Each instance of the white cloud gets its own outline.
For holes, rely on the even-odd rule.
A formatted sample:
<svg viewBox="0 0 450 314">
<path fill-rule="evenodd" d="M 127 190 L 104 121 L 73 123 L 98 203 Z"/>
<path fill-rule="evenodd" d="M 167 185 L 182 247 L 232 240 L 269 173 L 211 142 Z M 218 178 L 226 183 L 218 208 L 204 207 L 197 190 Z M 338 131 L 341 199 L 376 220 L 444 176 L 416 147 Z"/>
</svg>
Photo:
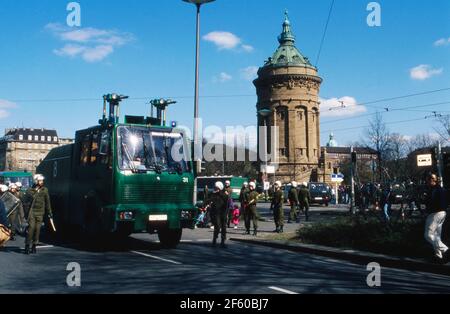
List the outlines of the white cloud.
<svg viewBox="0 0 450 314">
<path fill-rule="evenodd" d="M 442 38 L 434 42 L 434 45 L 438 47 L 441 46 L 445 46 L 450 45 L 450 37 L 448 38 Z"/>
<path fill-rule="evenodd" d="M 67 43 L 61 48 L 52 50 L 58 56 L 75 58 L 76 57 L 80 57 L 87 62 L 98 62 L 103 60 L 114 52 L 115 47 L 122 46 L 134 40 L 134 35 L 127 33 L 122 33 L 117 31 L 92 28 L 83 28 L 72 30 L 74 29 L 55 23 L 51 23 L 46 25 L 45 29 L 50 32 L 61 41 Z"/>
<path fill-rule="evenodd" d="M 6 109 L 13 109 L 17 107 L 18 106 L 14 103 L 6 100 L 0 99 L 0 119 L 6 118 L 10 116 L 10 112 Z"/>
<path fill-rule="evenodd" d="M 433 76 L 439 75 L 443 73 L 443 68 L 435 69 L 430 65 L 424 65 L 422 64 L 411 69 L 410 71 L 410 75 L 411 79 L 416 80 L 425 80 L 430 78 Z"/>
<path fill-rule="evenodd" d="M 320 99 L 321 104 L 320 107 L 320 112 L 322 117 L 339 117 L 352 116 L 363 113 L 367 112 L 367 108 L 362 105 L 358 105 L 358 104 L 355 98 L 349 96 L 345 96 L 338 99 L 339 98 L 324 99 Z"/>
<path fill-rule="evenodd" d="M 226 82 L 232 80 L 232 76 L 224 72 L 221 72 L 219 78 L 220 82 Z"/>
<path fill-rule="evenodd" d="M 236 35 L 232 33 L 228 32 L 219 31 L 215 31 L 207 34 L 203 36 L 203 40 L 214 43 L 219 50 L 235 50 L 239 49 L 245 52 L 253 52 L 255 48 L 250 45 L 242 44 L 242 40 Z"/>
<path fill-rule="evenodd" d="M 252 52 L 254 51 L 254 47 L 250 45 L 242 45 L 242 49 L 246 52 Z"/>
<path fill-rule="evenodd" d="M 253 81 L 257 76 L 257 73 L 259 69 L 259 67 L 255 66 L 250 66 L 240 70 L 241 76 L 244 79 L 249 81 Z"/>
</svg>

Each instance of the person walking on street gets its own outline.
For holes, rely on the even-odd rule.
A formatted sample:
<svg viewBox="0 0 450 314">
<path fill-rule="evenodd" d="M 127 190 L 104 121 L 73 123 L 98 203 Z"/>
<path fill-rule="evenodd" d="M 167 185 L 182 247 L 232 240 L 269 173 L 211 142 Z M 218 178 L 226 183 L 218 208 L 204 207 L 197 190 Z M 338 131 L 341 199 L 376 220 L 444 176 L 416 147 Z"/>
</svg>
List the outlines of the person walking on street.
<svg viewBox="0 0 450 314">
<path fill-rule="evenodd" d="M 299 198 L 300 210 L 305 213 L 305 220 L 308 221 L 309 221 L 309 205 L 311 197 L 307 182 L 303 182 L 303 183 L 299 192 Z"/>
<path fill-rule="evenodd" d="M 232 197 L 232 193 L 233 191 L 231 187 L 231 183 L 228 179 L 225 183 L 224 192 L 228 195 L 227 214 L 227 227 L 230 228 L 233 217 L 234 203 Z"/>
<path fill-rule="evenodd" d="M 216 246 L 219 233 L 221 233 L 221 247 L 225 248 L 226 235 L 227 231 L 226 227 L 228 210 L 227 209 L 228 201 L 229 197 L 224 190 L 224 186 L 222 182 L 216 182 L 215 189 L 210 198 L 211 206 L 211 216 L 214 225 L 213 246 Z"/>
<path fill-rule="evenodd" d="M 290 212 L 289 216 L 288 223 L 292 223 L 294 221 L 299 222 L 298 211 L 299 202 L 298 195 L 297 186 L 298 186 L 297 182 L 293 181 L 291 184 L 291 188 L 289 192 L 288 197 L 290 204 Z"/>
<path fill-rule="evenodd" d="M 448 202 L 446 192 L 438 183 L 438 179 L 436 174 L 428 174 L 427 179 L 428 191 L 426 201 L 426 210 L 428 214 L 425 225 L 425 238 L 432 246 L 434 250 L 434 257 L 437 262 L 443 264 L 448 261 L 449 248 L 441 240 L 442 228 L 446 218 L 446 213 Z"/>
<path fill-rule="evenodd" d="M 283 230 L 284 224 L 284 220 L 283 199 L 284 201 L 283 193 L 281 190 L 281 183 L 282 182 L 278 181 L 275 184 L 275 190 L 272 201 L 271 206 L 271 210 L 273 210 L 274 219 L 276 227 L 276 230 L 273 232 L 282 233 L 285 231 Z"/>
<path fill-rule="evenodd" d="M 29 227 L 25 245 L 25 254 L 37 253 L 36 247 L 39 243 L 40 232 L 41 226 L 44 220 L 44 216 L 46 215 L 50 218 L 52 218 L 52 212 L 48 190 L 44 185 L 45 178 L 42 176 L 37 176 L 37 184 L 35 188 L 30 191 L 33 199 L 30 210 L 28 218 L 28 223 Z M 31 245 L 31 251 L 29 250 Z"/>
<path fill-rule="evenodd" d="M 251 222 L 253 222 L 254 233 L 252 234 L 257 237 L 258 225 L 258 219 L 257 204 L 259 196 L 259 195 L 256 191 L 256 185 L 253 181 L 249 185 L 249 191 L 247 197 L 247 204 L 244 211 L 244 216 L 246 232 L 245 234 L 249 235 L 250 234 Z"/>
<path fill-rule="evenodd" d="M 392 201 L 393 197 L 392 188 L 389 186 L 387 186 L 382 194 L 381 203 L 383 210 L 384 216 L 386 221 L 390 221 L 390 217 L 392 205 Z"/>
</svg>

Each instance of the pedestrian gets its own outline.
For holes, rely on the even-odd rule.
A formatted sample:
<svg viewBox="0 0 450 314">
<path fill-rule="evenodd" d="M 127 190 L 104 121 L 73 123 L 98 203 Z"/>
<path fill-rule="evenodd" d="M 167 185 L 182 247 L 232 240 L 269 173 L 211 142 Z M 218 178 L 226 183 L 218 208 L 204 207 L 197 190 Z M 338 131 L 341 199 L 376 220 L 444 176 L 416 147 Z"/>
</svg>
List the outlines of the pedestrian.
<svg viewBox="0 0 450 314">
<path fill-rule="evenodd" d="M 39 243 L 40 230 L 46 214 L 50 218 L 52 218 L 52 212 L 48 190 L 44 185 L 45 178 L 39 174 L 36 179 L 37 183 L 35 188 L 29 191 L 33 199 L 30 210 L 28 218 L 28 223 L 29 227 L 25 245 L 25 254 L 36 253 L 36 247 Z M 30 252 L 30 246 L 32 247 Z"/>
<path fill-rule="evenodd" d="M 448 259 L 449 248 L 443 243 L 441 238 L 442 232 L 442 228 L 446 218 L 446 213 L 448 202 L 446 192 L 438 183 L 438 179 L 436 174 L 431 173 L 427 177 L 427 184 L 428 188 L 426 202 L 426 210 L 428 214 L 425 225 L 425 238 L 433 247 L 435 260 L 439 263 L 446 263 Z"/>
<path fill-rule="evenodd" d="M 233 214 L 232 224 L 234 224 L 234 229 L 238 229 L 238 228 L 240 221 L 240 212 L 239 207 L 238 205 L 234 205 Z"/>
<path fill-rule="evenodd" d="M 384 190 L 382 196 L 381 200 L 381 204 L 383 209 L 384 217 L 386 221 L 390 221 L 390 217 L 392 205 L 393 196 L 392 189 L 390 185 L 387 185 Z"/>
<path fill-rule="evenodd" d="M 253 235 L 257 237 L 258 225 L 258 219 L 257 204 L 259 196 L 259 195 L 256 191 L 256 185 L 253 181 L 249 185 L 249 192 L 247 198 L 247 204 L 245 208 L 244 215 L 246 232 L 244 233 L 248 235 L 250 234 L 251 224 L 252 221 L 253 223 L 254 232 Z"/>
<path fill-rule="evenodd" d="M 307 182 L 303 182 L 299 192 L 299 200 L 300 210 L 305 213 L 305 220 L 309 222 L 309 204 L 311 199 L 311 195 L 308 187 L 308 183 Z"/>
<path fill-rule="evenodd" d="M 226 235 L 227 231 L 226 229 L 227 217 L 227 206 L 229 197 L 224 190 L 224 186 L 222 182 L 215 182 L 215 189 L 210 198 L 211 206 L 211 217 L 213 221 L 214 226 L 213 241 L 213 246 L 216 246 L 219 233 L 221 233 L 221 247 L 225 248 Z"/>
<path fill-rule="evenodd" d="M 297 189 L 298 185 L 294 180 L 291 184 L 291 188 L 289 192 L 288 197 L 290 205 L 290 212 L 289 216 L 288 223 L 292 223 L 294 221 L 299 222 L 298 208 L 299 204 L 298 193 Z"/>
<path fill-rule="evenodd" d="M 271 210 L 273 210 L 274 220 L 276 228 L 273 232 L 281 233 L 285 232 L 284 231 L 283 229 L 284 225 L 284 215 L 283 202 L 284 198 L 283 193 L 281 190 L 281 183 L 282 182 L 278 181 L 275 184 L 275 190 L 272 201 L 271 206 Z"/>
</svg>

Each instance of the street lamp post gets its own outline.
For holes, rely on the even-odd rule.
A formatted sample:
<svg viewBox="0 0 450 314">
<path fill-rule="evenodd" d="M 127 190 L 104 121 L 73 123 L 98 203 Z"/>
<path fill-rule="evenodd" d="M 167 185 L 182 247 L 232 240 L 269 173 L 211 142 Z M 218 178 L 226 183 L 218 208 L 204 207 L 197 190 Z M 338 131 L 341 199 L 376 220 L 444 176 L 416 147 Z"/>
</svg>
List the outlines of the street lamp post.
<svg viewBox="0 0 450 314">
<path fill-rule="evenodd" d="M 266 109 L 262 109 L 258 111 L 258 115 L 263 118 L 264 134 L 265 138 L 264 139 L 265 144 L 264 155 L 265 153 L 264 160 L 264 178 L 268 180 L 268 175 L 267 171 L 268 165 L 267 155 L 268 143 L 268 138 L 267 125 L 266 121 L 267 117 L 271 115 L 272 114 L 272 110 Z M 267 199 L 267 191 L 265 190 L 266 201 Z M 265 183 L 264 181 L 263 184 Z"/>
<path fill-rule="evenodd" d="M 190 3 L 196 5 L 197 10 L 196 29 L 196 50 L 195 73 L 195 89 L 194 112 L 194 129 L 193 133 L 194 143 L 194 156 L 198 159 L 199 155 L 195 153 L 199 140 L 198 135 L 199 123 L 198 118 L 199 120 L 199 70 L 200 48 L 200 9 L 202 5 L 216 0 L 182 0 L 185 2 Z M 195 161 L 195 166 L 198 174 L 201 172 L 201 160 L 196 160 Z"/>
</svg>

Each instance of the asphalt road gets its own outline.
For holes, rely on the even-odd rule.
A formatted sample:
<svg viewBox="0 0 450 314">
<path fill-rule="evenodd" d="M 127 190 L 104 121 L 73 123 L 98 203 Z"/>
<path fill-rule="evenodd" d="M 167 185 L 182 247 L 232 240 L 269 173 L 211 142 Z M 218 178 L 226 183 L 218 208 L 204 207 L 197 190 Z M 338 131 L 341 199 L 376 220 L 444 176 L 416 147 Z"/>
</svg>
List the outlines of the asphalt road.
<svg viewBox="0 0 450 314">
<path fill-rule="evenodd" d="M 369 273 L 365 266 L 328 258 L 259 246 L 233 242 L 229 242 L 227 249 L 215 248 L 211 247 L 212 229 L 197 229 L 184 231 L 182 242 L 177 249 L 165 250 L 160 248 L 156 237 L 145 234 L 135 235 L 124 243 L 117 243 L 101 247 L 84 245 L 77 243 L 62 243 L 40 247 L 37 255 L 26 256 L 22 253 L 23 239 L 9 243 L 7 248 L 0 252 L 0 293 L 147 293 L 182 294 L 266 294 L 291 293 L 450 293 L 450 277 L 441 275 L 386 268 L 381 268 L 381 287 L 369 288 L 366 282 Z M 68 263 L 77 262 L 81 268 L 81 287 L 68 287 L 66 279 L 70 272 L 66 270 Z M 262 234 L 270 232 L 273 228 L 273 222 L 261 222 Z M 229 230 L 233 237 L 240 236 L 244 231 L 241 226 L 236 230 Z M 319 211 L 313 214 L 313 220 L 319 216 Z M 288 227 L 294 229 L 294 224 Z"/>
</svg>

